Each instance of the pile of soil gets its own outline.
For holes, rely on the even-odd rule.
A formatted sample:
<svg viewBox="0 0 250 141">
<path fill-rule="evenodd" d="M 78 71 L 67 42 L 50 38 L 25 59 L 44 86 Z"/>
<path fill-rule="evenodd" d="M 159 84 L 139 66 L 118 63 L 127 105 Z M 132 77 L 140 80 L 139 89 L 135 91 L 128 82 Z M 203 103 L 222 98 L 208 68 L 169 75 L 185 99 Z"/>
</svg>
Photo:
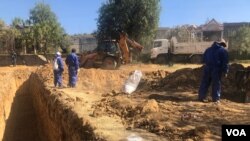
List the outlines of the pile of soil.
<svg viewBox="0 0 250 141">
<path fill-rule="evenodd" d="M 145 77 L 143 82 L 141 82 L 141 85 L 145 85 L 144 90 L 165 91 L 192 91 L 197 94 L 201 81 L 204 67 L 200 67 L 198 68 L 193 68 L 195 69 L 187 68 L 181 69 L 176 71 L 172 73 L 168 73 L 167 71 L 162 71 L 146 73 Z M 242 80 L 236 80 L 236 79 L 235 75 L 238 70 L 246 70 L 249 68 L 244 68 L 244 66 L 240 64 L 232 64 L 229 66 L 229 70 L 228 77 L 226 78 L 222 77 L 222 97 L 225 98 L 229 99 L 234 101 L 241 102 L 243 101 L 245 96 L 245 92 L 239 89 L 239 85 L 243 87 L 243 84 L 245 89 L 249 87 L 249 85 L 247 86 L 246 84 L 250 83 L 250 77 L 246 80 L 240 79 Z M 143 89 L 140 90 L 143 91 Z"/>
<path fill-rule="evenodd" d="M 220 138 L 221 124 L 249 124 L 249 106 L 241 103 L 236 103 L 222 98 L 221 105 L 216 105 L 212 102 L 208 103 L 203 103 L 192 100 L 197 98 L 197 91 L 199 87 L 203 72 L 203 68 L 201 67 L 193 69 L 189 68 L 181 69 L 171 73 L 166 69 L 157 69 L 148 71 L 142 70 L 143 76 L 137 90 L 129 97 L 120 91 L 129 75 L 134 69 L 132 71 L 129 65 L 127 70 L 125 67 L 120 70 L 83 69 L 80 70 L 79 75 L 78 85 L 76 89 L 82 91 L 94 91 L 95 96 L 100 97 L 102 96 L 101 100 L 95 101 L 93 105 L 91 105 L 93 109 L 92 117 L 95 118 L 106 116 L 117 118 L 121 118 L 123 124 L 128 130 L 132 130 L 138 128 L 151 132 L 170 140 L 199 140 L 206 139 L 215 140 Z M 235 83 L 235 74 L 237 70 L 246 69 L 242 65 L 236 64 L 232 64 L 230 67 L 228 78 L 223 78 L 222 95 L 231 100 L 236 100 L 239 96 Z M 51 84 L 53 84 L 53 74 L 51 66 L 47 66 L 38 70 L 38 74 L 44 76 L 44 82 Z M 67 69 L 65 69 L 64 76 L 64 84 L 67 83 L 68 76 Z M 85 100 L 91 99 L 94 95 L 89 94 Z M 102 94 L 98 95 L 100 91 Z"/>
<path fill-rule="evenodd" d="M 191 91 L 197 94 L 200 84 L 203 73 L 203 66 L 198 68 L 188 68 L 180 69 L 172 73 L 166 70 L 148 71 L 143 71 L 143 76 L 136 91 L 137 92 L 141 93 L 149 91 L 185 91 Z M 129 70 L 113 70 L 91 69 L 81 69 L 78 75 L 78 80 L 77 84 L 79 89 L 88 90 L 93 90 L 99 92 L 105 93 L 114 91 L 119 93 L 123 91 L 123 87 L 125 82 L 128 77 L 133 71 Z M 246 84 L 250 84 L 250 77 L 246 80 L 242 81 L 236 80 L 235 75 L 238 70 L 244 70 L 249 69 L 239 64 L 230 64 L 229 69 L 228 78 L 222 78 L 222 97 L 234 101 L 241 102 L 244 100 L 246 89 L 242 90 L 239 87 L 239 85 L 248 88 Z M 53 84 L 53 75 L 52 66 L 49 64 L 44 67 L 38 69 L 40 75 L 45 75 L 41 78 L 45 78 L 44 82 L 51 84 Z M 66 66 L 63 75 L 63 82 L 65 87 L 68 82 L 68 72 Z"/>
<path fill-rule="evenodd" d="M 162 80 L 160 81 L 163 90 L 169 90 L 169 89 L 173 90 L 177 89 L 178 90 L 184 90 L 197 89 L 199 86 L 201 76 L 202 78 L 202 73 L 203 67 L 199 68 L 195 68 L 195 69 L 188 68 L 180 69 L 166 77 Z"/>
<path fill-rule="evenodd" d="M 212 127 L 206 126 L 199 123 L 208 118 L 210 118 L 222 112 L 219 110 L 213 110 L 210 114 L 210 110 L 202 112 L 202 108 L 208 108 L 215 109 L 214 105 L 211 104 L 207 106 L 191 103 L 185 105 L 172 101 L 165 100 L 165 102 L 159 102 L 154 99 L 150 99 L 139 97 L 135 98 L 131 97 L 128 98 L 126 94 L 119 94 L 117 95 L 103 95 L 104 98 L 95 105 L 93 105 L 94 111 L 92 116 L 95 117 L 106 116 L 115 117 L 119 117 L 123 120 L 123 125 L 128 129 L 126 130 L 142 129 L 147 131 L 158 135 L 170 140 L 182 140 L 191 139 L 196 141 L 201 140 L 205 138 L 213 132 L 213 134 L 218 135 L 217 131 L 213 131 Z M 223 121 L 223 117 L 219 117 L 220 120 L 216 121 L 212 121 L 214 126 Z M 190 106 L 195 106 L 196 108 L 191 112 Z M 210 120 L 206 122 L 211 122 Z"/>
</svg>

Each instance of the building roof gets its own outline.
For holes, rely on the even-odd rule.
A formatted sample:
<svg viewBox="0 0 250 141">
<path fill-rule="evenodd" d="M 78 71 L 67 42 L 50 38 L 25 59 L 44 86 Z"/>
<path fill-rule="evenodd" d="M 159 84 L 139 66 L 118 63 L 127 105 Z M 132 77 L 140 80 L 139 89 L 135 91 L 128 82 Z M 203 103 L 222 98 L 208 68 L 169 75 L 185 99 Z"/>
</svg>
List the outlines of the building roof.
<svg viewBox="0 0 250 141">
<path fill-rule="evenodd" d="M 246 26 L 250 26 L 250 22 L 239 22 L 237 23 L 223 23 L 224 27 L 237 27 Z"/>
<path fill-rule="evenodd" d="M 167 27 L 158 27 L 157 31 L 158 30 L 168 30 L 172 28 Z"/>
<path fill-rule="evenodd" d="M 214 19 L 213 19 L 207 23 L 206 24 L 201 26 L 201 30 L 204 31 L 223 31 L 224 27 L 223 28 L 223 24 L 221 24 Z"/>
</svg>

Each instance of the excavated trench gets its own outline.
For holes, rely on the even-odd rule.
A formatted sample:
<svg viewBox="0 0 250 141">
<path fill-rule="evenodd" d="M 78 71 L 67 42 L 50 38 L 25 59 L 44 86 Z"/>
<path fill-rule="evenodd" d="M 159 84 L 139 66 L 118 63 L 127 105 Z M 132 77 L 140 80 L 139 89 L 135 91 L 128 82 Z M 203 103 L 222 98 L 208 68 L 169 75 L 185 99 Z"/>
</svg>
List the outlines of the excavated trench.
<svg viewBox="0 0 250 141">
<path fill-rule="evenodd" d="M 92 104 L 97 100 L 97 101 L 101 100 L 101 95 L 96 99 L 84 99 L 83 94 L 87 97 L 88 93 L 82 92 L 85 88 L 87 86 L 92 89 L 92 85 L 86 76 L 86 72 L 91 80 L 100 80 L 99 77 L 106 77 L 106 75 L 101 75 L 98 77 L 94 75 L 96 70 L 87 70 L 79 74 L 86 77 L 78 82 L 82 85 L 79 92 L 75 89 L 61 89 L 63 90 L 56 89 L 51 86 L 53 79 L 53 75 L 50 67 L 46 66 L 37 69 L 33 67 L 15 68 L 0 68 L 0 87 L 1 85 L 0 94 L 0 140 L 7 141 L 77 141 L 85 141 L 94 140 L 98 141 L 111 140 L 128 140 L 125 138 L 133 138 L 135 133 L 138 135 L 143 135 L 147 138 L 158 138 L 156 141 L 161 140 L 156 135 L 142 131 L 127 131 L 123 125 L 121 119 L 118 117 L 115 118 L 107 116 L 103 116 L 99 118 L 94 117 Z M 124 76 L 118 80 L 116 75 L 108 77 L 107 79 L 115 81 L 123 81 L 128 74 L 123 74 Z M 103 89 L 98 87 L 93 84 L 93 89 Z M 100 83 L 105 87 L 109 85 L 109 83 Z M 116 89 L 116 84 L 112 88 Z M 66 71 L 64 75 L 68 75 Z M 112 89 L 108 87 L 104 89 Z M 120 74 L 120 71 L 115 73 Z M 74 97 L 77 93 L 78 95 Z"/>
<path fill-rule="evenodd" d="M 37 121 L 36 115 L 34 107 L 32 103 L 32 99 L 31 94 L 27 90 L 28 80 L 30 72 L 25 73 L 21 70 L 20 73 L 13 71 L 7 72 L 0 72 L 0 80 L 1 84 L 0 97 L 0 104 L 1 108 L 0 113 L 0 137 L 3 141 L 28 140 L 35 140 L 39 141 L 40 139 L 38 134 Z"/>
<path fill-rule="evenodd" d="M 238 104 L 227 100 L 222 101 L 222 106 L 218 108 L 212 103 L 201 103 L 195 101 L 197 86 L 199 85 L 202 68 L 190 69 L 183 69 L 170 74 L 168 71 L 154 71 L 144 72 L 143 80 L 139 86 L 137 91 L 129 98 L 118 91 L 131 71 L 126 69 L 114 71 L 110 71 L 94 69 L 81 69 L 79 74 L 78 89 L 72 89 L 68 88 L 62 89 L 55 89 L 51 87 L 53 80 L 52 68 L 48 65 L 37 69 L 33 68 L 9 69 L 0 69 L 0 140 L 7 141 L 63 141 L 116 140 L 125 141 L 127 137 L 137 135 L 149 140 L 160 140 L 176 138 L 177 139 L 195 138 L 202 133 L 197 132 L 201 123 L 205 126 L 210 125 L 213 130 L 219 131 L 219 125 L 222 123 L 249 123 L 249 105 Z M 222 88 L 228 88 L 223 92 L 226 94 L 234 90 L 234 70 L 243 66 L 231 65 L 231 72 Z M 65 85 L 67 81 L 67 69 L 63 77 Z M 240 121 L 234 120 L 241 115 L 246 115 Z M 232 101 L 237 101 L 236 96 L 231 96 Z M 132 130 L 135 128 L 143 129 L 143 131 Z M 219 136 L 219 133 L 210 132 L 214 135 Z M 205 119 L 211 119 L 204 123 Z M 175 92 L 169 90 L 177 89 Z M 186 129 L 181 128 L 188 125 Z M 199 110 L 205 109 L 203 112 Z M 215 115 L 218 118 L 214 119 Z M 184 91 L 184 93 L 178 91 Z"/>
<path fill-rule="evenodd" d="M 93 140 L 102 140 L 93 135 L 93 130 L 88 123 L 78 117 L 70 108 L 67 104 L 62 102 L 63 100 L 59 98 L 62 94 L 44 84 L 45 80 L 41 79 L 37 73 L 33 73 L 35 69 L 26 69 L 24 70 L 16 70 L 8 72 L 4 71 L 0 71 L 0 80 L 1 84 L 0 97 L 0 140 L 7 141 L 57 141 L 61 140 L 68 141 Z"/>
<path fill-rule="evenodd" d="M 10 141 L 25 140 L 30 141 L 34 140 L 39 141 L 42 139 L 39 137 L 38 122 L 37 117 L 35 111 L 32 100 L 32 96 L 28 90 L 27 92 L 27 87 L 29 82 L 25 76 L 22 78 L 18 76 L 14 76 L 17 74 L 11 74 L 13 75 L 6 74 L 5 77 L 0 78 L 4 80 L 6 76 L 9 81 L 1 81 L 3 87 L 2 91 L 4 91 L 1 95 L 1 121 L 1 136 L 0 138 L 4 141 Z"/>
</svg>

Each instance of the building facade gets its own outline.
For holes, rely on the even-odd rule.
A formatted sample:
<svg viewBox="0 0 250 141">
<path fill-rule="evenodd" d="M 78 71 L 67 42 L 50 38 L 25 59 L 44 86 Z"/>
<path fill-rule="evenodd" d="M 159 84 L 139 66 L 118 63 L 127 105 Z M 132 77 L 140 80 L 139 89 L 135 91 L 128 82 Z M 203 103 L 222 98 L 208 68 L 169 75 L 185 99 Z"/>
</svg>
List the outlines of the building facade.
<svg viewBox="0 0 250 141">
<path fill-rule="evenodd" d="M 169 28 L 159 27 L 155 38 L 158 39 L 169 39 L 174 36 L 177 38 L 178 42 L 190 42 L 194 41 L 198 42 L 203 41 L 215 41 L 220 39 L 223 38 L 228 42 L 229 50 L 237 50 L 237 48 L 236 48 L 230 44 L 233 39 L 233 37 L 236 33 L 239 28 L 244 27 L 250 27 L 250 22 L 230 23 L 223 23 L 223 24 L 218 22 L 214 19 L 213 19 L 202 25 L 198 26 L 194 25 L 186 25 L 180 26 L 173 28 Z"/>
<path fill-rule="evenodd" d="M 174 36 L 178 39 L 179 42 L 183 42 L 202 41 L 210 41 L 217 40 L 221 38 L 223 38 L 223 31 L 224 29 L 223 24 L 222 24 L 218 22 L 214 19 L 210 20 L 210 21 L 203 25 L 198 26 L 194 25 L 188 25 L 178 26 L 174 28 L 167 28 L 159 27 L 156 34 L 156 39 L 165 38 L 169 39 L 170 38 Z"/>
<path fill-rule="evenodd" d="M 85 35 L 75 35 L 71 36 L 71 44 L 70 48 L 73 49 L 71 48 L 75 48 L 77 53 L 84 53 L 82 52 L 90 51 L 96 48 L 97 46 L 97 42 L 96 38 L 92 35 L 88 34 L 83 34 Z"/>
</svg>

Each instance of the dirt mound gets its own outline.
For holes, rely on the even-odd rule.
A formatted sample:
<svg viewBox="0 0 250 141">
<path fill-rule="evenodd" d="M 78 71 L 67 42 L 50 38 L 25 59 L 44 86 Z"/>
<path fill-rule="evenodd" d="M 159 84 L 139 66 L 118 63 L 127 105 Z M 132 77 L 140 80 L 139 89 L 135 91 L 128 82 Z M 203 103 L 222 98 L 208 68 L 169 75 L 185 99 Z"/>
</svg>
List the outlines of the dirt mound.
<svg viewBox="0 0 250 141">
<path fill-rule="evenodd" d="M 142 79 L 137 90 L 129 96 L 120 92 L 121 89 L 125 81 L 133 70 L 129 65 L 127 70 L 124 65 L 124 69 L 116 70 L 86 69 L 80 69 L 78 84 L 76 89 L 68 88 L 64 90 L 71 95 L 82 96 L 81 98 L 85 101 L 92 99 L 92 102 L 84 103 L 84 107 L 91 107 L 89 111 L 88 115 L 93 116 L 89 119 L 107 118 L 117 120 L 118 118 L 120 124 L 128 130 L 131 131 L 138 129 L 156 134 L 157 136 L 161 136 L 169 140 L 215 140 L 215 137 L 220 137 L 221 124 L 249 124 L 249 105 L 240 103 L 236 103 L 225 99 L 221 99 L 221 105 L 217 105 L 211 102 L 207 103 L 203 103 L 195 101 L 197 97 L 197 91 L 199 87 L 202 76 L 203 67 L 193 69 L 191 68 L 180 69 L 174 72 L 161 68 L 148 71 L 142 69 L 143 75 Z M 223 78 L 223 89 L 222 96 L 227 96 L 231 93 L 234 100 L 238 96 L 237 89 L 235 83 L 235 72 L 240 69 L 245 69 L 242 65 L 236 64 L 231 64 L 228 78 Z M 45 82 L 52 86 L 53 82 L 53 73 L 50 65 L 40 68 L 37 72 L 38 74 L 43 76 Z M 64 84 L 67 84 L 68 74 L 66 67 L 63 78 L 64 80 Z M 212 135 L 212 139 L 208 137 Z"/>
<path fill-rule="evenodd" d="M 142 93 L 148 91 L 191 91 L 197 94 L 200 84 L 203 73 L 203 66 L 198 68 L 188 68 L 180 69 L 172 73 L 171 73 L 166 70 L 149 71 L 143 72 L 143 76 L 141 81 L 135 93 Z M 125 81 L 128 77 L 131 72 L 130 70 L 113 70 L 91 69 L 81 69 L 78 76 L 77 88 L 83 90 L 100 92 L 105 93 L 109 93 L 113 92 L 118 93 L 122 91 Z M 243 83 L 243 82 L 236 81 L 235 75 L 238 70 L 247 70 L 242 65 L 238 64 L 231 64 L 229 68 L 229 73 L 227 78 L 222 78 L 222 97 L 238 102 L 243 101 L 245 95 L 245 91 L 241 91 L 238 86 Z M 38 74 L 43 75 L 44 81 L 53 86 L 53 73 L 51 65 L 48 64 L 38 70 Z M 65 86 L 68 82 L 68 72 L 66 67 L 63 76 L 63 82 Z M 244 80 L 244 85 L 250 83 L 250 76 L 248 80 Z"/>
<path fill-rule="evenodd" d="M 142 77 L 141 82 L 139 84 L 138 89 L 143 90 L 158 90 L 156 89 L 163 86 L 159 85 L 159 81 L 163 79 L 170 74 L 170 72 L 165 70 L 159 70 L 155 71 L 145 72 Z"/>
<path fill-rule="evenodd" d="M 178 70 L 165 78 L 160 82 L 163 82 L 165 84 L 164 88 L 167 89 L 182 87 L 183 88 L 198 88 L 200 84 L 203 73 L 204 66 L 199 68 L 191 69 L 184 69 Z M 226 88 L 235 87 L 235 83 L 234 85 L 235 79 L 235 75 L 237 70 L 241 70 L 246 68 L 240 64 L 233 64 L 229 66 L 229 71 L 228 76 L 227 78 L 223 78 L 223 82 L 222 85 Z"/>
<path fill-rule="evenodd" d="M 204 67 L 200 67 L 198 68 L 193 68 L 195 69 L 187 68 L 181 69 L 176 71 L 172 73 L 169 73 L 165 71 L 153 72 L 146 73 L 145 77 L 144 78 L 144 82 L 141 82 L 141 85 L 144 85 L 144 87 L 141 87 L 141 91 L 153 90 L 160 91 L 167 91 L 171 90 L 176 91 L 192 91 L 197 94 L 201 81 Z M 241 80 L 236 81 L 236 79 L 235 75 L 238 70 L 244 70 L 248 69 L 241 65 L 241 64 L 232 64 L 229 66 L 229 70 L 228 77 L 226 78 L 222 78 L 222 97 L 235 101 L 242 101 L 244 98 L 244 92 L 239 91 L 238 85 L 242 83 L 244 83 L 244 85 L 248 84 L 249 81 L 250 83 L 250 76 L 247 81 L 246 79 L 244 82 L 240 82 Z"/>
<path fill-rule="evenodd" d="M 96 110 L 94 111 L 93 115 L 95 115 L 94 113 L 97 111 L 99 111 L 99 114 L 98 115 L 108 114 L 110 116 L 114 116 L 116 115 L 124 119 L 128 119 L 133 117 L 137 115 L 138 114 L 140 114 L 142 109 L 136 102 L 132 101 L 128 98 L 121 96 L 117 96 L 115 97 L 111 97 L 103 98 L 100 103 L 98 103 L 95 105 L 94 106 Z M 101 110 L 102 112 L 101 114 L 100 112 Z"/>
<path fill-rule="evenodd" d="M 204 126 L 200 122 L 208 118 L 209 119 L 214 116 L 222 112 L 220 110 L 211 110 L 215 108 L 212 104 L 203 106 L 198 104 L 192 103 L 185 103 L 183 106 L 181 103 L 177 103 L 173 101 L 165 101 L 164 103 L 160 103 L 153 99 L 152 100 L 148 100 L 144 98 L 133 98 L 129 98 L 125 95 L 120 94 L 115 96 L 106 96 L 92 107 L 95 108 L 93 115 L 94 117 L 99 116 L 121 117 L 123 124 L 128 130 L 141 129 L 151 132 L 170 140 L 185 140 L 189 139 L 194 140 L 201 140 L 211 133 L 211 128 Z M 211 123 L 212 122 L 217 126 L 217 122 L 221 122 L 219 119 L 218 121 L 214 120 L 215 121 L 208 120 L 207 122 Z M 202 112 L 201 109 L 206 108 L 211 108 L 210 110 Z M 196 108 L 191 108 L 192 105 Z M 219 116 L 218 118 L 224 118 Z M 190 126 L 194 124 L 196 126 Z"/>
<path fill-rule="evenodd" d="M 159 112 L 159 107 L 157 102 L 153 99 L 151 100 L 149 100 L 144 103 L 142 110 L 143 114 L 144 113 Z"/>
<path fill-rule="evenodd" d="M 201 76 L 202 78 L 202 73 L 203 67 L 199 68 L 195 68 L 195 69 L 188 68 L 180 69 L 166 77 L 160 82 L 164 90 L 165 89 L 173 89 L 182 90 L 193 89 L 197 89 L 199 85 L 200 81 Z"/>
<path fill-rule="evenodd" d="M 94 69 L 85 69 L 81 68 L 79 73 L 78 74 L 77 89 L 85 90 L 87 91 L 104 92 L 102 93 L 116 91 L 120 92 L 122 89 L 125 81 L 129 75 L 129 71 L 110 70 Z M 44 79 L 43 81 L 49 86 L 53 86 L 53 80 L 54 78 L 53 73 L 53 69 L 51 64 L 47 64 L 44 66 L 39 68 L 36 73 L 42 76 L 40 77 Z M 66 87 L 68 83 L 68 70 L 67 66 L 65 66 L 63 74 L 63 85 Z"/>
</svg>

